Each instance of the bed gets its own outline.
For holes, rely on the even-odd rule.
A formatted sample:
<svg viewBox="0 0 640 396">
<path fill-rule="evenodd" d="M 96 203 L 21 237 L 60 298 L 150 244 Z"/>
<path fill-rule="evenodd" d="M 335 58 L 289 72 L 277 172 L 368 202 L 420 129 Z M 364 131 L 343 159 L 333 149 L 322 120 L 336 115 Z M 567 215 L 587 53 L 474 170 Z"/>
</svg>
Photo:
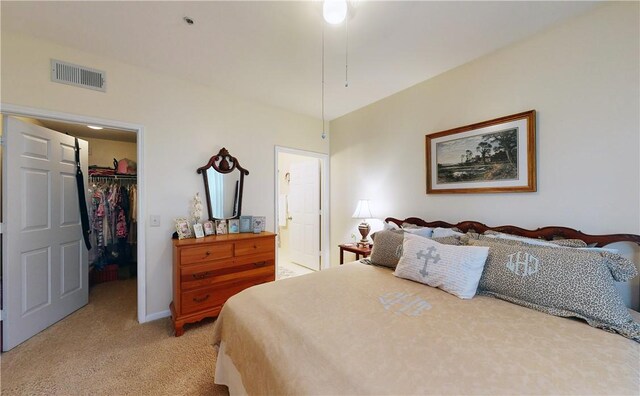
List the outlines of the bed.
<svg viewBox="0 0 640 396">
<path fill-rule="evenodd" d="M 236 295 L 226 302 L 214 328 L 214 344 L 219 347 L 214 382 L 228 386 L 231 394 L 593 394 L 638 394 L 640 390 L 640 343 L 590 326 L 585 321 L 554 316 L 492 297 L 480 295 L 466 301 L 442 290 L 393 276 L 391 269 L 354 262 L 317 273 L 253 287 Z M 619 241 L 640 242 L 640 236 L 625 234 L 597 236 L 562 227 L 552 227 L 531 231 L 509 226 L 492 228 L 476 222 L 464 222 L 453 225 L 441 222 L 427 222 L 414 218 L 402 220 L 388 218 L 388 222 L 399 224 L 408 222 L 423 226 L 455 226 L 464 232 L 494 230 L 532 237 L 551 239 L 556 236 L 581 239 L 590 244 L 600 246 Z M 640 322 L 640 314 L 632 312 L 633 319 Z"/>
</svg>

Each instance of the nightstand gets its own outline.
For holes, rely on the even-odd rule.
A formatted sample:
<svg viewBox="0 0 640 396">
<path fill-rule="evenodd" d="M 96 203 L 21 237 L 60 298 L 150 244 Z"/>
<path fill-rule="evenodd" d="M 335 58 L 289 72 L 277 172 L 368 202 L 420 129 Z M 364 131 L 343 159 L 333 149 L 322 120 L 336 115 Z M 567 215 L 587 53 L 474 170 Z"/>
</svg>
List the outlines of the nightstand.
<svg viewBox="0 0 640 396">
<path fill-rule="evenodd" d="M 356 260 L 359 260 L 361 255 L 365 258 L 371 254 L 372 244 L 367 247 L 360 247 L 355 244 L 339 244 L 340 252 L 340 265 L 342 265 L 344 261 L 344 251 L 355 253 L 356 257 Z"/>
</svg>

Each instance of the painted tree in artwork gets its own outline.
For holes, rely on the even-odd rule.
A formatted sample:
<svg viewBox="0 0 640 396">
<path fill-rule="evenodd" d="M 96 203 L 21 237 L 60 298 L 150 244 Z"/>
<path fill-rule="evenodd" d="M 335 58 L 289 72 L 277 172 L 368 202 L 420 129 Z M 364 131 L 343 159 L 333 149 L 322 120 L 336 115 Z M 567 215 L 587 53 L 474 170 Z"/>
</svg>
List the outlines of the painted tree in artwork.
<svg viewBox="0 0 640 396">
<path fill-rule="evenodd" d="M 517 139 L 517 130 L 516 128 L 484 136 L 483 140 L 493 145 L 494 154 L 504 153 L 508 161 L 512 166 L 516 167 L 518 142 Z"/>
<path fill-rule="evenodd" d="M 473 159 L 473 152 L 470 150 L 466 150 L 466 154 L 465 152 L 466 158 L 466 162 L 471 162 Z"/>
<path fill-rule="evenodd" d="M 491 152 L 493 145 L 485 141 L 481 141 L 478 145 L 476 149 L 480 154 L 482 159 L 482 162 L 486 163 L 487 161 L 488 156 Z"/>
</svg>

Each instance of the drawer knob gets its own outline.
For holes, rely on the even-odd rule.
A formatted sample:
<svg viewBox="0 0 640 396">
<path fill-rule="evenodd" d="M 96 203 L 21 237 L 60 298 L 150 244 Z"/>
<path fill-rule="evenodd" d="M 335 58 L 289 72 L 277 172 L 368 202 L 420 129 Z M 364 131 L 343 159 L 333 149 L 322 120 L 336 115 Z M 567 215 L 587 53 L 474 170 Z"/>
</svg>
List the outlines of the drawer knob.
<svg viewBox="0 0 640 396">
<path fill-rule="evenodd" d="M 254 263 L 254 266 L 259 267 L 261 267 L 267 264 L 266 263 L 265 261 L 261 261 L 263 262 L 258 262 Z"/>
<path fill-rule="evenodd" d="M 192 274 L 192 277 L 195 279 L 203 279 L 210 275 L 212 273 L 209 271 L 205 271 L 207 272 Z"/>
<path fill-rule="evenodd" d="M 211 251 L 206 251 L 206 255 L 208 256 L 211 255 Z"/>
<path fill-rule="evenodd" d="M 208 294 L 205 296 L 200 298 L 196 297 L 193 298 L 193 301 L 199 303 L 206 301 L 210 296 L 210 294 Z"/>
<path fill-rule="evenodd" d="M 255 245 L 253 245 L 254 249 L 257 249 L 257 245 L 253 244 Z"/>
</svg>

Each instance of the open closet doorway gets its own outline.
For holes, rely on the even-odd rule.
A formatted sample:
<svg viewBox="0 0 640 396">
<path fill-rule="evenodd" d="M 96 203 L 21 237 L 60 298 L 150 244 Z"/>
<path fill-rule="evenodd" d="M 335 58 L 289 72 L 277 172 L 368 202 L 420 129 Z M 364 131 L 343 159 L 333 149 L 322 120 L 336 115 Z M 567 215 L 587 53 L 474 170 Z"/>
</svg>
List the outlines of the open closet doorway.
<svg viewBox="0 0 640 396">
<path fill-rule="evenodd" d="M 114 306 L 127 306 L 128 317 L 137 312 L 138 322 L 148 321 L 145 308 L 145 273 L 144 250 L 143 187 L 138 188 L 139 179 L 136 162 L 142 159 L 142 126 L 2 104 L 3 125 L 11 126 L 3 131 L 3 164 L 14 164 L 3 169 L 3 246 L 7 237 L 50 246 L 46 249 L 5 245 L 2 254 L 3 334 L 3 350 L 8 350 L 86 304 L 94 293 L 114 295 L 118 298 L 101 298 Z M 74 137 L 78 137 L 91 236 L 92 249 L 87 251 L 83 243 L 76 241 L 74 229 L 80 224 L 78 192 L 75 181 Z M 34 282 L 13 282 L 10 275 L 28 270 Z M 52 240 L 32 233 L 57 229 L 59 224 L 61 232 L 52 232 Z M 39 271 L 41 261 L 49 267 L 47 271 Z M 71 295 L 78 295 L 77 303 L 70 304 Z M 23 213 L 17 217 L 6 216 L 13 211 Z M 49 162 L 52 170 L 38 170 Z M 20 204 L 18 192 L 27 197 Z M 38 282 L 42 283 L 44 292 L 38 292 Z M 25 228 L 25 219 L 34 225 Z M 24 164 L 23 157 L 35 163 Z M 104 127 L 89 129 L 88 125 Z"/>
<path fill-rule="evenodd" d="M 324 154 L 276 146 L 276 168 L 275 231 L 278 235 L 277 242 L 277 280 L 306 274 L 321 270 L 328 267 L 328 155 Z"/>
</svg>

